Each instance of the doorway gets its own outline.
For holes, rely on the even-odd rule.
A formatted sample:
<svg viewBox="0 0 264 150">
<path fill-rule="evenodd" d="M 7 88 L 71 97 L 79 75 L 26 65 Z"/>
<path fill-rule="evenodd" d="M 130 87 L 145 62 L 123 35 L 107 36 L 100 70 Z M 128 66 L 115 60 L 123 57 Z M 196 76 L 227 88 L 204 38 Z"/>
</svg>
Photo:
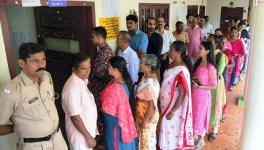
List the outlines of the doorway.
<svg viewBox="0 0 264 150">
<path fill-rule="evenodd" d="M 95 9 L 94 2 L 73 1 L 69 1 L 67 7 L 47 7 L 47 0 L 40 0 L 43 6 L 37 7 L 21 7 L 21 1 L 7 0 L 6 3 L 0 4 L 1 9 L 0 12 L 1 23 L 4 37 L 5 37 L 6 53 L 13 57 L 7 57 L 8 61 L 14 63 L 9 67 L 16 72 L 12 75 L 12 79 L 21 71 L 17 65 L 18 55 L 18 48 L 21 43 L 28 42 L 35 42 L 44 45 L 47 49 L 46 53 L 47 65 L 46 70 L 51 74 L 53 81 L 55 91 L 59 97 L 55 102 L 60 120 L 60 127 L 66 140 L 65 123 L 64 112 L 61 105 L 61 99 L 60 97 L 63 86 L 66 81 L 71 74 L 71 62 L 75 52 L 85 51 L 92 59 L 94 58 L 96 49 L 90 41 L 90 37 L 93 27 L 95 27 Z"/>
<path fill-rule="evenodd" d="M 223 31 L 226 36 L 228 33 L 228 29 L 230 26 L 231 21 L 234 20 L 242 20 L 243 18 L 243 12 L 244 8 L 242 7 L 230 8 L 232 7 L 221 7 L 221 14 L 220 27 Z"/>
</svg>

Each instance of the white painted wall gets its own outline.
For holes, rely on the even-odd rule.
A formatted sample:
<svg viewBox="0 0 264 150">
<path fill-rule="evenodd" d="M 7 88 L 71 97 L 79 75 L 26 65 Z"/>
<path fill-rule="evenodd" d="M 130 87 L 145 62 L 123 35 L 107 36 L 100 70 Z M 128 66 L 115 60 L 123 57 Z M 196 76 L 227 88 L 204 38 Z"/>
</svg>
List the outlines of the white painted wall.
<svg viewBox="0 0 264 150">
<path fill-rule="evenodd" d="M 175 6 L 183 3 L 184 2 L 186 3 L 184 4 L 187 8 L 187 5 L 206 5 L 208 0 L 135 0 L 129 1 L 123 0 L 119 0 L 119 12 L 120 26 L 120 30 L 127 30 L 126 25 L 126 17 L 129 13 L 130 10 L 135 10 L 138 16 L 139 7 L 139 3 L 163 3 L 170 4 L 170 16 L 169 21 L 170 19 L 169 26 L 171 31 L 174 31 L 175 29 L 175 24 L 177 20 L 176 20 L 172 14 L 174 11 Z M 84 1 L 93 1 L 95 2 L 96 18 L 96 25 L 99 25 L 99 18 L 103 17 L 103 0 L 81 0 Z M 185 22 L 185 19 L 187 12 L 186 12 L 179 16 L 179 20 Z M 114 50 L 115 48 L 115 40 L 112 40 L 108 41 L 108 43 Z M 70 0 L 73 1 L 75 0 Z"/>
<path fill-rule="evenodd" d="M 3 85 L 10 81 L 10 75 L 9 73 L 7 60 L 6 55 L 5 46 L 4 44 L 2 31 L 1 22 L 0 23 L 0 89 L 3 88 Z M 15 148 L 15 137 L 13 133 L 12 135 L 2 136 L 0 136 L 0 149 L 3 150 L 14 150 Z"/>
<path fill-rule="evenodd" d="M 247 11 L 243 13 L 243 18 L 246 19 L 247 17 L 249 4 L 249 0 L 207 0 L 206 14 L 208 15 L 210 19 L 210 23 L 214 26 L 214 30 L 215 29 L 219 27 L 220 27 L 221 8 L 222 6 L 228 7 L 230 2 L 234 2 L 234 6 L 232 7 L 242 7 Z"/>
<path fill-rule="evenodd" d="M 263 98 L 264 100 L 263 86 L 264 82 L 263 78 L 264 74 L 264 70 L 258 67 L 263 65 L 263 60 L 264 54 L 263 47 L 263 43 L 264 37 L 263 39 L 264 30 L 263 26 L 264 20 L 263 21 L 264 10 L 264 6 L 263 2 L 258 4 L 260 5 L 252 7 L 251 19 L 250 23 L 252 26 L 252 33 L 250 54 L 249 71 L 247 75 L 247 79 L 246 96 L 246 105 L 244 114 L 243 125 L 242 129 L 241 129 L 240 150 L 252 150 L 263 149 L 264 120 L 263 117 L 264 111 L 263 107 L 264 103 Z"/>
<path fill-rule="evenodd" d="M 1 22 L 0 23 L 0 87 L 5 84 L 10 80 L 10 76 L 8 68 L 8 65 L 6 55 L 5 46 L 4 44 L 2 31 Z"/>
</svg>

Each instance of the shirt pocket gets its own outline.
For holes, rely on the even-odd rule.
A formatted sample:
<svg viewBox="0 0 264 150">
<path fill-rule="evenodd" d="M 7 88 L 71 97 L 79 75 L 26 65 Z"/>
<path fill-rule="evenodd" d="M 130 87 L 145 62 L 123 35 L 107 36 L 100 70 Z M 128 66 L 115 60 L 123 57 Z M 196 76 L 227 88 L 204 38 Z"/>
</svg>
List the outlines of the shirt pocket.
<svg viewBox="0 0 264 150">
<path fill-rule="evenodd" d="M 89 96 L 88 93 L 82 92 L 81 95 L 81 105 L 87 105 L 88 103 Z"/>
<path fill-rule="evenodd" d="M 43 105 L 40 99 L 38 98 L 36 101 L 32 102 L 28 101 L 23 104 L 22 106 L 25 113 L 26 114 L 30 117 L 32 116 L 34 118 L 39 118 L 44 114 L 44 110 Z"/>
</svg>

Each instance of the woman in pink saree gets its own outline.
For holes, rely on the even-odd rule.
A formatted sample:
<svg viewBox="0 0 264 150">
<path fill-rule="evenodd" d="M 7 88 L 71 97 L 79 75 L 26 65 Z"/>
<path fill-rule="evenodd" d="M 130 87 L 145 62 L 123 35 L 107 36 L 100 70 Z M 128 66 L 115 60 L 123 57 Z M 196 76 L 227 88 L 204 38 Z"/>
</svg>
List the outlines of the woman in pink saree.
<svg viewBox="0 0 264 150">
<path fill-rule="evenodd" d="M 235 56 L 235 65 L 231 78 L 231 83 L 232 85 L 236 85 L 237 84 L 240 73 L 241 70 L 243 65 L 244 59 L 245 55 L 246 57 L 245 45 L 241 39 L 239 37 L 239 29 L 236 27 L 232 27 L 231 29 L 229 42 L 231 42 L 232 48 L 232 50 Z"/>
<path fill-rule="evenodd" d="M 165 70 L 161 87 L 160 97 L 161 119 L 161 124 L 159 138 L 159 148 L 162 150 L 179 150 L 190 149 L 194 148 L 193 130 L 192 117 L 192 109 L 191 90 L 190 75 L 189 70 L 191 71 L 192 65 L 191 60 L 186 54 L 186 47 L 184 42 L 180 41 L 172 42 L 171 48 L 170 46 L 169 56 L 173 61 L 169 66 L 167 70 Z"/>
<path fill-rule="evenodd" d="M 126 62 L 124 58 L 118 56 L 112 57 L 109 61 L 110 65 L 109 66 L 109 74 L 113 77 L 113 81 L 110 82 L 100 94 L 101 98 L 104 126 L 104 134 L 105 148 L 108 150 L 136 150 L 135 138 L 137 137 L 137 133 L 130 104 L 130 101 L 133 101 L 134 97 L 134 86 L 126 67 Z"/>
<path fill-rule="evenodd" d="M 195 147 L 198 149 L 203 147 L 205 145 L 204 141 L 204 137 L 208 130 L 211 110 L 211 90 L 216 88 L 217 82 L 217 76 L 215 64 L 214 54 L 212 46 L 213 45 L 209 42 L 202 42 L 200 46 L 199 57 L 200 57 L 196 62 L 194 66 L 194 74 L 192 80 L 192 105 L 193 117 L 194 137 Z"/>
</svg>

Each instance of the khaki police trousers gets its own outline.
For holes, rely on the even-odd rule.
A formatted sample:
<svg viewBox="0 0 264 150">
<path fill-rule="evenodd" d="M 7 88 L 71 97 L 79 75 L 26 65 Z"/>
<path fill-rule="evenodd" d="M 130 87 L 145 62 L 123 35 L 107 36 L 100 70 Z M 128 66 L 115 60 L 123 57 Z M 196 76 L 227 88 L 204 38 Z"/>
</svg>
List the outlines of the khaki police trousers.
<svg viewBox="0 0 264 150">
<path fill-rule="evenodd" d="M 31 143 L 25 143 L 23 140 L 23 138 L 19 138 L 18 141 L 17 146 L 17 150 L 68 150 L 67 146 L 60 130 L 58 131 L 60 132 L 55 133 L 52 138 L 48 141 L 39 142 Z"/>
</svg>

